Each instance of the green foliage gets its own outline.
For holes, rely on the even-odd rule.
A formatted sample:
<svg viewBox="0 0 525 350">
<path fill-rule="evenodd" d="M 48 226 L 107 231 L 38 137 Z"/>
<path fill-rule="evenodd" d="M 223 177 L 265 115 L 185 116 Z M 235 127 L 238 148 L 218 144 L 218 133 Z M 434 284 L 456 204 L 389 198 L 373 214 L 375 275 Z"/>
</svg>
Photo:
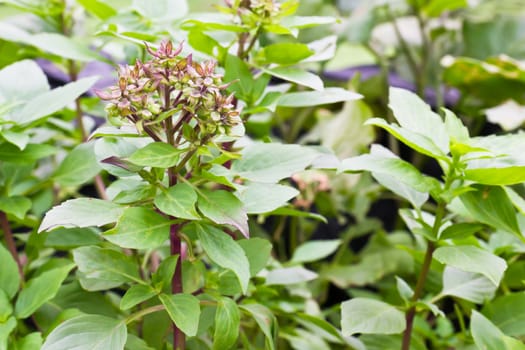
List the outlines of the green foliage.
<svg viewBox="0 0 525 350">
<path fill-rule="evenodd" d="M 523 124 L 523 51 L 518 34 L 524 20 L 521 1 L 482 1 L 407 0 L 399 2 L 263 0 L 253 1 L 119 0 L 31 1 L 7 0 L 0 3 L 0 323 L 0 350 L 67 349 L 271 349 L 522 349 L 525 336 L 523 281 L 525 164 L 523 131 L 509 132 Z M 337 68 L 356 64 L 370 65 L 351 78 Z M 108 87 L 106 64 L 118 68 L 113 85 Z M 503 127 L 495 133 L 484 125 L 488 120 Z M 402 78 L 402 86 L 414 86 L 415 93 L 396 87 Z"/>
</svg>

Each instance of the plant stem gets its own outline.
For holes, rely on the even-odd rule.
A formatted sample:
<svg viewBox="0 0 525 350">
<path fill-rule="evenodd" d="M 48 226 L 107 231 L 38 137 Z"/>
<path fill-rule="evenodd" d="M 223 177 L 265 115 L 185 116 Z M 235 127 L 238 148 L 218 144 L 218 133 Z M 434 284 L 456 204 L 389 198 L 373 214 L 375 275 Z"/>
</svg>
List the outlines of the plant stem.
<svg viewBox="0 0 525 350">
<path fill-rule="evenodd" d="M 428 242 L 427 248 L 423 264 L 421 270 L 412 299 L 412 302 L 416 302 L 422 294 L 424 285 L 430 268 L 432 259 L 432 255 L 435 249 L 435 246 L 433 242 Z M 414 305 L 407 310 L 406 317 L 406 327 L 403 336 L 402 346 L 402 350 L 409 350 L 410 346 L 411 336 L 413 328 L 413 321 L 415 316 L 416 308 Z"/>
<path fill-rule="evenodd" d="M 129 324 L 138 319 L 139 319 L 148 314 L 163 310 L 165 309 L 164 305 L 156 305 L 145 309 L 143 309 L 133 314 L 132 314 L 125 319 L 125 324 Z"/>
<path fill-rule="evenodd" d="M 182 247 L 182 241 L 179 235 L 180 224 L 172 224 L 170 227 L 170 249 L 171 255 L 177 255 L 177 261 L 175 271 L 172 280 L 172 294 L 178 294 L 183 292 L 182 277 L 182 261 L 181 257 Z M 185 336 L 183 332 L 173 323 L 173 348 L 176 350 L 185 350 Z"/>
<path fill-rule="evenodd" d="M 9 224 L 6 213 L 0 210 L 0 225 L 4 233 L 4 235 L 8 249 L 10 252 L 18 267 L 20 277 L 22 282 L 24 281 L 24 277 L 23 266 L 17 251 L 16 244 L 13 237 L 12 231 Z"/>
<path fill-rule="evenodd" d="M 433 252 L 436 248 L 434 242 L 428 240 L 427 248 L 421 270 L 414 292 L 414 294 L 411 300 L 414 304 L 419 299 L 422 294 L 424 287 L 431 265 Z M 413 328 L 413 322 L 416 310 L 415 304 L 407 310 L 406 317 L 406 327 L 403 335 L 402 350 L 409 350 L 410 346 L 411 336 Z M 443 219 L 445 214 L 446 204 L 445 200 L 441 200 L 437 206 L 434 224 L 432 230 L 432 235 L 436 238 L 438 235 L 439 229 L 441 228 Z M 446 191 L 450 187 L 452 176 L 448 176 L 444 189 Z"/>
</svg>

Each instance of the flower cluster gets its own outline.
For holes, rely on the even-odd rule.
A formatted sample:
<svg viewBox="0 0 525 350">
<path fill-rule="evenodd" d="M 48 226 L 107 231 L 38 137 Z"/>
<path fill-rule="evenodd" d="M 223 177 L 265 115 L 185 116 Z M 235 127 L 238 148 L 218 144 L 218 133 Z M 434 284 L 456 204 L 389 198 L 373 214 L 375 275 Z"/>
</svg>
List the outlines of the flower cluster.
<svg viewBox="0 0 525 350">
<path fill-rule="evenodd" d="M 121 66 L 118 72 L 118 84 L 105 91 L 98 91 L 97 95 L 102 99 L 110 102 L 106 107 L 110 120 L 115 118 L 128 120 L 136 125 L 139 131 L 146 129 L 149 134 L 163 130 L 166 134 L 182 133 L 182 126 L 187 125 L 194 129 L 193 135 L 197 135 L 201 140 L 205 135 L 225 133 L 229 134 L 233 127 L 242 123 L 239 111 L 235 108 L 233 95 L 227 95 L 225 91 L 229 85 L 222 82 L 223 76 L 215 71 L 216 64 L 213 60 L 200 63 L 193 61 L 191 54 L 185 57 L 179 57 L 182 50 L 182 44 L 175 48 L 171 41 L 163 41 L 157 50 L 146 47 L 152 59 L 145 62 L 138 61 L 133 65 Z"/>
</svg>

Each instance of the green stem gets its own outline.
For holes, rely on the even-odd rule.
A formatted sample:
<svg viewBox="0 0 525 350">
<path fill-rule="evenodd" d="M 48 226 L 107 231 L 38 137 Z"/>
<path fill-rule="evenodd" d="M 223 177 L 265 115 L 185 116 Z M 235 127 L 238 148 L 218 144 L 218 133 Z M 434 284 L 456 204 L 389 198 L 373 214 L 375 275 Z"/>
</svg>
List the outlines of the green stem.
<svg viewBox="0 0 525 350">
<path fill-rule="evenodd" d="M 436 248 L 435 243 L 431 241 L 428 241 L 427 248 L 416 286 L 414 290 L 414 294 L 411 300 L 413 304 L 421 297 L 431 265 L 433 252 Z M 413 322 L 416 311 L 415 304 L 406 311 L 406 326 L 403 337 L 401 350 L 409 350 L 410 348 L 411 337 L 413 328 Z M 432 237 L 438 237 L 439 231 L 442 225 L 446 210 L 446 201 L 439 199 L 434 222 L 432 229 Z M 449 166 L 444 187 L 442 192 L 446 192 L 449 190 L 454 178 L 455 164 L 456 166 L 455 160 Z"/>
<path fill-rule="evenodd" d="M 139 311 L 128 316 L 124 321 L 127 325 L 133 322 L 138 319 L 142 318 L 142 317 L 152 313 L 160 311 L 165 309 L 164 305 L 156 305 Z"/>
</svg>

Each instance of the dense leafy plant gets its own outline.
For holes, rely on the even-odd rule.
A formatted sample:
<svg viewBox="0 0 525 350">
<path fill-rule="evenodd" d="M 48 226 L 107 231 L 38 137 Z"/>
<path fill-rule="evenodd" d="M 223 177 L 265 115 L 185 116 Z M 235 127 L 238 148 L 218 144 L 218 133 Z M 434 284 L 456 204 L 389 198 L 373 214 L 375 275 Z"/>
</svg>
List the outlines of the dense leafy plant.
<svg viewBox="0 0 525 350">
<path fill-rule="evenodd" d="M 0 254 L 0 349 L 334 349 L 523 349 L 523 259 L 524 169 L 522 132 L 505 133 L 521 126 L 522 76 L 519 30 L 522 20 L 518 1 L 485 0 L 473 5 L 465 1 L 249 1 L 117 0 L 112 4 L 95 0 L 57 1 L 0 0 Z"/>
</svg>

